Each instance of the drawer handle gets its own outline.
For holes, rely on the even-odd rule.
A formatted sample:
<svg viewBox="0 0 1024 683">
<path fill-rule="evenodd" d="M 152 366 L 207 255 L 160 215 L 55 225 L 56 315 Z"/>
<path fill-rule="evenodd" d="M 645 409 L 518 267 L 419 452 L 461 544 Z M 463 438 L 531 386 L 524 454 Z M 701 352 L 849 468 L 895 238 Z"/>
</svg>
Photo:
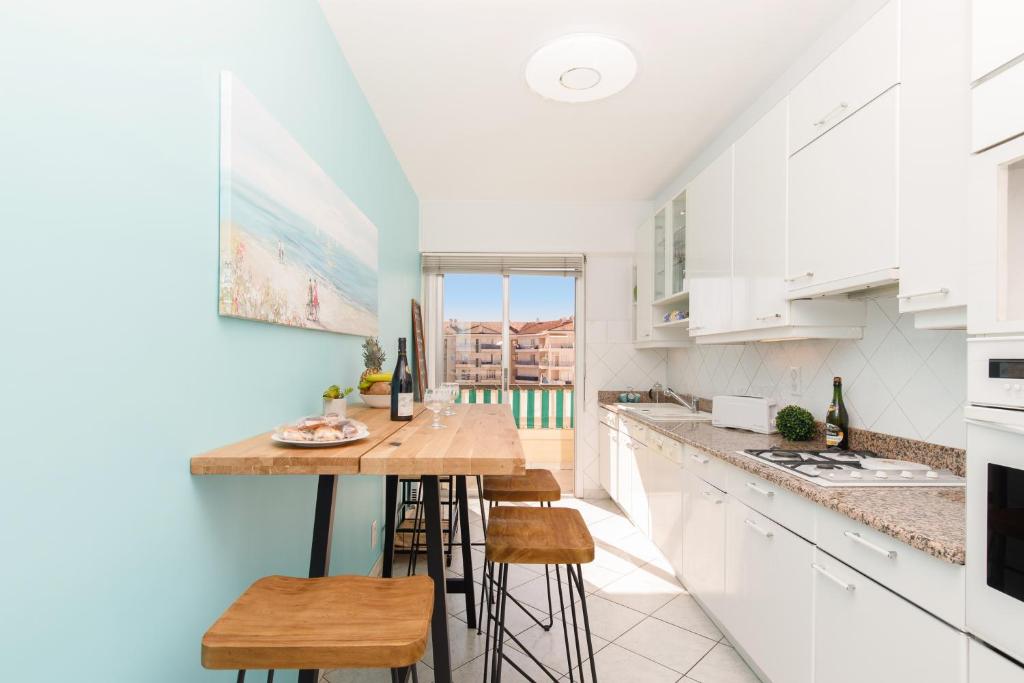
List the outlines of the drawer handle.
<svg viewBox="0 0 1024 683">
<path fill-rule="evenodd" d="M 708 491 L 703 491 L 701 494 L 708 498 L 714 498 L 713 503 L 717 505 L 722 504 L 722 499 L 715 497 L 715 493 Z"/>
<path fill-rule="evenodd" d="M 764 529 L 758 525 L 753 521 L 749 519 L 745 519 L 745 524 L 750 528 L 767 539 L 772 539 L 774 535 L 772 531 Z"/>
<path fill-rule="evenodd" d="M 844 582 L 843 580 L 831 573 L 821 566 L 816 563 L 811 564 L 812 569 L 831 581 L 845 590 L 852 593 L 856 588 L 855 585 Z"/>
<path fill-rule="evenodd" d="M 765 489 L 759 486 L 753 482 L 748 482 L 746 485 L 749 489 L 759 494 L 768 498 L 773 498 L 776 492 L 769 490 Z"/>
<path fill-rule="evenodd" d="M 818 121 L 813 124 L 816 127 L 824 126 L 829 120 L 837 114 L 841 113 L 847 109 L 849 105 L 845 102 L 841 102 L 838 106 L 829 112 Z"/>
<path fill-rule="evenodd" d="M 814 275 L 814 273 L 809 271 L 804 273 L 797 275 L 785 278 L 783 281 L 788 283 L 807 278 L 812 278 Z"/>
<path fill-rule="evenodd" d="M 691 454 L 691 458 L 700 464 L 705 465 L 709 463 L 709 459 L 705 457 L 694 454 Z"/>
<path fill-rule="evenodd" d="M 755 319 L 758 321 L 765 321 L 777 319 L 782 319 L 782 313 L 774 313 L 769 315 L 756 317 Z"/>
<path fill-rule="evenodd" d="M 845 531 L 844 536 L 885 557 L 891 560 L 897 559 L 898 553 L 895 551 L 885 549 L 863 538 L 859 533 L 851 531 Z"/>
<path fill-rule="evenodd" d="M 909 294 L 902 294 L 897 296 L 897 299 L 902 300 L 909 300 L 915 298 L 930 296 L 943 296 L 948 295 L 950 290 L 947 288 L 944 287 L 934 290 Z"/>
<path fill-rule="evenodd" d="M 692 331 L 695 330 L 701 330 L 706 328 L 704 326 L 696 325 L 690 325 L 688 329 Z"/>
</svg>

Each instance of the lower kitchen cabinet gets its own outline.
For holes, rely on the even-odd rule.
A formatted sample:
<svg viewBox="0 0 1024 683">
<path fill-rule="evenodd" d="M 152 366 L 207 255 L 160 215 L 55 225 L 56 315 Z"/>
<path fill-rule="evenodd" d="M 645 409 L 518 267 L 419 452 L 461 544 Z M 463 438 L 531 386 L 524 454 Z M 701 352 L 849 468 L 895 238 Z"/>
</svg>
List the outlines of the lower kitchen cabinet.
<svg viewBox="0 0 1024 683">
<path fill-rule="evenodd" d="M 633 522 L 644 535 L 650 535 L 650 527 L 648 494 L 644 484 L 644 475 L 648 467 L 649 454 L 646 445 L 632 439 L 632 447 L 630 451 L 632 458 L 628 464 L 630 471 L 630 484 L 629 505 L 627 512 Z"/>
<path fill-rule="evenodd" d="M 969 683 L 1024 683 L 1024 669 L 1020 666 L 976 640 L 971 639 L 968 646 L 969 666 Z"/>
<path fill-rule="evenodd" d="M 599 436 L 598 446 L 599 480 L 600 484 L 613 500 L 617 500 L 618 496 L 617 486 L 618 474 L 618 431 L 601 422 L 598 426 Z"/>
<path fill-rule="evenodd" d="M 682 487 L 683 523 L 682 538 L 683 542 L 682 575 L 684 584 L 693 593 L 716 615 L 722 614 L 727 604 L 725 597 L 725 571 L 726 493 L 684 470 L 681 474 Z"/>
<path fill-rule="evenodd" d="M 964 683 L 967 679 L 967 636 L 951 627 L 822 551 L 815 550 L 811 570 L 813 574 L 814 654 L 814 680 L 824 683 L 863 683 L 867 681 L 926 681 L 930 683 Z"/>
<path fill-rule="evenodd" d="M 811 572 L 810 565 L 814 558 L 814 545 L 751 509 L 730 495 L 727 504 L 725 577 L 725 612 L 719 617 L 735 640 L 771 681 L 782 683 L 813 683 L 812 660 L 808 647 L 814 637 Z M 819 678 L 822 683 L 833 679 Z"/>
<path fill-rule="evenodd" d="M 656 447 L 651 447 L 647 450 L 645 462 L 646 466 L 641 472 L 647 494 L 650 525 L 650 538 L 668 561 L 674 572 L 678 575 L 682 573 L 683 541 L 683 531 L 682 527 L 683 513 L 681 482 L 682 469 L 678 461 L 672 455 Z M 681 459 L 681 447 L 677 452 Z"/>
</svg>

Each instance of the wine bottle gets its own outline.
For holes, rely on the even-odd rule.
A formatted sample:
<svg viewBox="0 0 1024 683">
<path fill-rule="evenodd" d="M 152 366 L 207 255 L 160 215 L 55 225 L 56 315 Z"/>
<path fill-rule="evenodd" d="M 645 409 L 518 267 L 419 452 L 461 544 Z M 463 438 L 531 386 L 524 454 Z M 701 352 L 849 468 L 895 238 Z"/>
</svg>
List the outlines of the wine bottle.
<svg viewBox="0 0 1024 683">
<path fill-rule="evenodd" d="M 413 380 L 408 365 L 406 346 L 406 338 L 398 338 L 398 357 L 395 369 L 392 376 L 391 387 L 391 411 L 390 420 L 395 421 L 411 421 L 413 416 Z"/>
<path fill-rule="evenodd" d="M 830 448 L 834 447 L 844 450 L 849 449 L 849 440 L 848 436 L 849 426 L 849 420 L 847 411 L 843 402 L 842 393 L 842 382 L 841 377 L 834 377 L 833 384 L 833 396 L 826 415 L 826 446 Z"/>
</svg>

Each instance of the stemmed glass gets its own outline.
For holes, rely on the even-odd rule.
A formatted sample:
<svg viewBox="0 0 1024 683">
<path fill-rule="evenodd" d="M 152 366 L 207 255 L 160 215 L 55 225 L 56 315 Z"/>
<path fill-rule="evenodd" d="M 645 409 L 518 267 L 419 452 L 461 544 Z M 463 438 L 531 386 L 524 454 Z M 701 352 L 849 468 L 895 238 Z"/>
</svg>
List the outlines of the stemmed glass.
<svg viewBox="0 0 1024 683">
<path fill-rule="evenodd" d="M 425 406 L 433 412 L 433 421 L 430 427 L 434 429 L 442 429 L 447 427 L 442 423 L 440 414 L 447 401 L 447 392 L 441 388 L 428 388 L 425 393 L 424 400 Z"/>
<path fill-rule="evenodd" d="M 446 407 L 443 413 L 446 416 L 452 416 L 456 414 L 454 407 L 455 402 L 460 392 L 461 388 L 459 383 L 449 382 L 442 385 L 447 393 L 447 400 Z"/>
</svg>

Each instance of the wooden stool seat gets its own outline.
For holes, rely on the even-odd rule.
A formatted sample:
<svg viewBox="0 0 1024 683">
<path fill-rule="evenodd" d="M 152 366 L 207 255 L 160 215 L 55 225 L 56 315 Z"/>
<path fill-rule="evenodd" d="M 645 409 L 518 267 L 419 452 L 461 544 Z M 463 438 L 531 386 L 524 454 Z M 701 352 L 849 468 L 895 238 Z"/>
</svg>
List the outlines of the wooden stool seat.
<svg viewBox="0 0 1024 683">
<path fill-rule="evenodd" d="M 486 546 L 486 558 L 487 562 L 518 564 L 583 564 L 593 561 L 595 548 L 593 539 L 579 511 L 568 508 L 541 508 L 504 506 L 491 509 Z"/>
<path fill-rule="evenodd" d="M 410 666 L 421 659 L 425 651 L 433 606 L 434 582 L 425 576 L 391 579 L 351 576 L 338 576 L 313 579 L 272 576 L 258 579 L 227 609 L 202 638 L 202 665 L 212 669 L 318 669 L 349 668 L 398 668 Z"/>
<path fill-rule="evenodd" d="M 484 499 L 495 502 L 549 502 L 561 500 L 561 490 L 557 481 L 550 471 L 546 469 L 526 469 L 525 475 L 519 476 L 491 475 L 483 477 L 483 495 Z"/>
</svg>

